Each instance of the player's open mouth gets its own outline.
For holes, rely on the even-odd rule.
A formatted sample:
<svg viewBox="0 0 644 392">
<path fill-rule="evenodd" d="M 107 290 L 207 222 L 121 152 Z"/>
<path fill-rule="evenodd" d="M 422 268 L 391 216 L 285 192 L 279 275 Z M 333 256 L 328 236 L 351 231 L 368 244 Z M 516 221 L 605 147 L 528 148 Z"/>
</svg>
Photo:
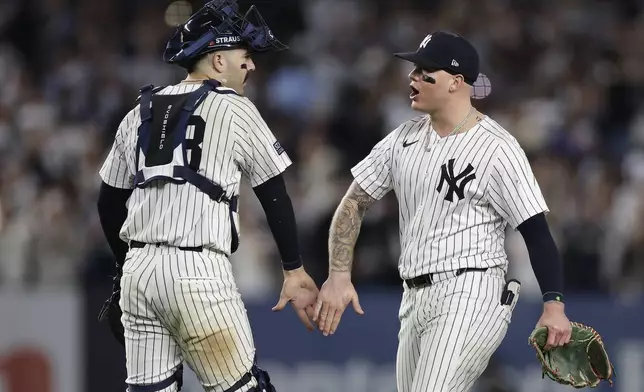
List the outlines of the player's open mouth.
<svg viewBox="0 0 644 392">
<path fill-rule="evenodd" d="M 410 87 L 412 91 L 409 96 L 411 98 L 409 99 L 414 99 L 419 93 L 419 91 L 412 86 L 410 86 Z"/>
</svg>

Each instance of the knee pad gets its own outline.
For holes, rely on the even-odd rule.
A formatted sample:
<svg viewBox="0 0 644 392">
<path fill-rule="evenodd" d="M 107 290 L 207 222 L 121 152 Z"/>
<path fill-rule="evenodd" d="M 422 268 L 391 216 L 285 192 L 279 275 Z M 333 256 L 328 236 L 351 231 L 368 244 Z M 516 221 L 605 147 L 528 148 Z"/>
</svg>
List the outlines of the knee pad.
<svg viewBox="0 0 644 392">
<path fill-rule="evenodd" d="M 257 365 L 253 365 L 251 372 L 257 381 L 258 385 L 251 390 L 254 392 L 276 392 L 275 388 L 272 384 L 268 372 L 258 367 Z"/>
<path fill-rule="evenodd" d="M 257 386 L 254 387 L 248 390 L 248 392 L 276 392 L 275 387 L 271 384 L 269 375 L 266 371 L 260 368 L 254 363 L 249 372 L 244 375 L 240 380 L 231 387 L 224 392 L 234 392 L 238 390 L 251 381 L 253 376 L 257 382 Z"/>
<path fill-rule="evenodd" d="M 167 388 L 171 386 L 175 383 L 177 384 L 177 391 L 181 391 L 183 383 L 183 366 L 180 364 L 175 372 L 168 378 L 157 383 L 145 385 L 136 385 L 128 384 L 127 392 L 155 392 L 160 391 Z"/>
</svg>

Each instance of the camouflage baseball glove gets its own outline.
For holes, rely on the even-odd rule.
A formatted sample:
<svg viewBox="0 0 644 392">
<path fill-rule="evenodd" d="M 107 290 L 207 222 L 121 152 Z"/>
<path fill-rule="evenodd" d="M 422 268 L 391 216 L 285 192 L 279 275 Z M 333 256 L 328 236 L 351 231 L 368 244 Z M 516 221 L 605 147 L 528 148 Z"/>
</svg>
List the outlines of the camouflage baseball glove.
<svg viewBox="0 0 644 392">
<path fill-rule="evenodd" d="M 536 328 L 529 337 L 529 344 L 536 350 L 538 359 L 542 366 L 543 375 L 548 377 L 558 383 L 571 386 L 575 388 L 596 387 L 600 384 L 601 380 L 605 380 L 612 385 L 612 378 L 614 374 L 614 369 L 606 351 L 600 335 L 591 327 L 573 321 L 571 338 L 568 344 L 548 350 L 543 350 L 547 340 L 548 332 L 546 327 Z"/>
</svg>

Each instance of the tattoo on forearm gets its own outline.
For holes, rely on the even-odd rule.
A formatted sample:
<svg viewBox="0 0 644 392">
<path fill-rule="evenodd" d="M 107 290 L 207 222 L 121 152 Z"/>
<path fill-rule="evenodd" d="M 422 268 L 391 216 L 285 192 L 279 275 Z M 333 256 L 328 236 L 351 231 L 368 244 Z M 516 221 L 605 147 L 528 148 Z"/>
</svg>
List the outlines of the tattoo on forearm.
<svg viewBox="0 0 644 392">
<path fill-rule="evenodd" d="M 334 215 L 331 225 L 329 239 L 330 270 L 335 271 L 351 271 L 354 253 L 354 249 L 360 230 L 364 215 L 368 209 L 376 200 L 367 194 L 358 184 L 354 182 L 338 207 Z"/>
</svg>

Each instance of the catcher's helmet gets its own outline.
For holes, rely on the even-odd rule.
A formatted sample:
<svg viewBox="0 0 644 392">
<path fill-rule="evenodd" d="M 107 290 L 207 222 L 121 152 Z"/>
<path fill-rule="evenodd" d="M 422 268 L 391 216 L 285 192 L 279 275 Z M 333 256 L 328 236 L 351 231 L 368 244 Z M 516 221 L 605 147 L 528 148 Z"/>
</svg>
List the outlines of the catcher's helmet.
<svg viewBox="0 0 644 392">
<path fill-rule="evenodd" d="M 239 48 L 245 48 L 252 52 L 279 51 L 288 49 L 288 47 L 279 41 L 271 31 L 253 4 L 244 15 L 238 14 L 238 5 L 236 0 L 212 0 L 194 14 L 183 24 L 178 26 L 173 35 L 167 43 L 163 58 L 166 63 L 176 64 L 184 67 L 194 59 L 204 54 L 215 51 Z"/>
</svg>

